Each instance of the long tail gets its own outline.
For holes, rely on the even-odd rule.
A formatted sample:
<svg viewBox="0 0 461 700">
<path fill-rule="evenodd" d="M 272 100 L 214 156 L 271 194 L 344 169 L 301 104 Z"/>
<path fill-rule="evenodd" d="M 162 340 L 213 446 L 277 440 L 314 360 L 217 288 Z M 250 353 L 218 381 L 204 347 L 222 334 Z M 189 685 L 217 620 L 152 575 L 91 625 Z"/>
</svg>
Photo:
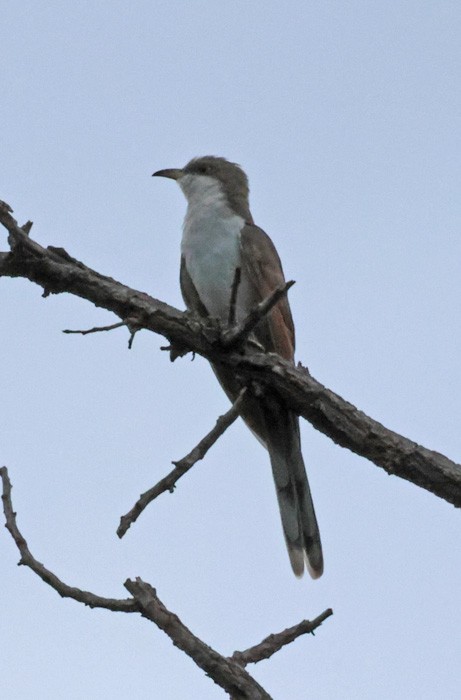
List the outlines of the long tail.
<svg viewBox="0 0 461 700">
<path fill-rule="evenodd" d="M 299 420 L 296 415 L 279 406 L 274 414 L 274 406 L 266 411 L 266 442 L 269 452 L 285 539 L 292 568 L 296 576 L 303 576 L 305 562 L 312 578 L 319 578 L 323 572 L 323 557 L 319 530 L 300 445 Z"/>
<path fill-rule="evenodd" d="M 250 394 L 244 400 L 240 411 L 243 419 L 250 429 L 268 450 L 272 467 L 285 539 L 292 567 L 296 576 L 303 576 L 305 561 L 310 574 L 314 578 L 320 577 L 323 571 L 323 557 L 319 531 L 301 450 L 298 416 L 290 411 L 274 396 L 266 395 L 260 399 Z M 231 369 L 218 365 L 211 365 L 231 401 L 235 400 L 242 386 Z"/>
</svg>

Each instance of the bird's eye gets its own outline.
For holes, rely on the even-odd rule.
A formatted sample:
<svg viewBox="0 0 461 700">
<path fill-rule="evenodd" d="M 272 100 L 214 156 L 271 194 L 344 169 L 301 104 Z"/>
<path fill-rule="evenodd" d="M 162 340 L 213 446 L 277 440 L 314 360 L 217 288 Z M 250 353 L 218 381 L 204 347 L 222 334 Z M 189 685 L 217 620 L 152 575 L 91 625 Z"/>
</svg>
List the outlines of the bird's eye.
<svg viewBox="0 0 461 700">
<path fill-rule="evenodd" d="M 200 167 L 199 165 L 198 172 L 201 174 L 206 174 L 208 170 L 208 167 L 205 165 L 201 165 Z"/>
</svg>

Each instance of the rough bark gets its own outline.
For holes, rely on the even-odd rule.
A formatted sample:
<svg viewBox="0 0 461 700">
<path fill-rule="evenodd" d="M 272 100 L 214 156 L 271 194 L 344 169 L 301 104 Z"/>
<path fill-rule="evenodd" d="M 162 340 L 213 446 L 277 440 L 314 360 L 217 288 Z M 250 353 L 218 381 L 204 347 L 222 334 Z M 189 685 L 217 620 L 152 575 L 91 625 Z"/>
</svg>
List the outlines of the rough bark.
<svg viewBox="0 0 461 700">
<path fill-rule="evenodd" d="M 336 443 L 364 457 L 391 474 L 401 477 L 431 492 L 456 506 L 461 507 L 461 465 L 388 429 L 318 382 L 300 365 L 295 367 L 275 356 L 266 355 L 248 347 L 244 353 L 224 348 L 221 340 L 223 329 L 212 323 L 206 323 L 142 292 L 130 288 L 89 268 L 60 249 L 50 247 L 44 248 L 29 238 L 30 223 L 20 228 L 11 214 L 10 207 L 2 202 L 0 206 L 0 221 L 10 233 L 8 238 L 11 252 L 0 254 L 0 276 L 23 277 L 43 287 L 44 294 L 68 292 L 88 300 L 95 305 L 113 312 L 131 328 L 142 328 L 161 334 L 169 340 L 173 347 L 184 348 L 202 355 L 212 361 L 231 366 L 245 381 L 255 382 L 278 392 L 293 409 Z"/>
</svg>

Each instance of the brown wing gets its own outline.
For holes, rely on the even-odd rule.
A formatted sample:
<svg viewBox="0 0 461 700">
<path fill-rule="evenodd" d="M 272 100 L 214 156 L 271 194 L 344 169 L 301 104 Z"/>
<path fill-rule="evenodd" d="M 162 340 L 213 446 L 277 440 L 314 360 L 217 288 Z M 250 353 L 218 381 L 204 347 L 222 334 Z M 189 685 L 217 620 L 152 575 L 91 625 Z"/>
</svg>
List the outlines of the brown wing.
<svg viewBox="0 0 461 700">
<path fill-rule="evenodd" d="M 276 249 L 269 236 L 261 228 L 247 223 L 241 231 L 242 274 L 246 274 L 249 282 L 252 298 L 250 304 L 253 306 L 267 298 L 274 289 L 285 284 L 285 279 L 280 259 Z M 286 295 L 271 311 L 269 315 L 256 327 L 255 334 L 258 340 L 268 352 L 275 352 L 285 359 L 294 360 L 295 340 L 294 324 Z"/>
</svg>

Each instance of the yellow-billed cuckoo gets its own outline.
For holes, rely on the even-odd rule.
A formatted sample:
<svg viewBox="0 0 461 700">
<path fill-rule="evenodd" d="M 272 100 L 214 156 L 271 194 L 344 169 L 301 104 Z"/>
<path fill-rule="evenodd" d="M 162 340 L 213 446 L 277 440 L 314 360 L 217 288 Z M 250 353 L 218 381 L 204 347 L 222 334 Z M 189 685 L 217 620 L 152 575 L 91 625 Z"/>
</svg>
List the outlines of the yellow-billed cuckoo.
<svg viewBox="0 0 461 700">
<path fill-rule="evenodd" d="M 186 197 L 188 205 L 183 228 L 180 281 L 182 294 L 188 308 L 197 314 L 227 321 L 229 317 L 231 298 L 236 269 L 240 267 L 240 280 L 235 301 L 235 316 L 237 322 L 245 318 L 252 308 L 285 282 L 280 259 L 272 241 L 265 232 L 254 224 L 249 207 L 248 178 L 239 166 L 220 157 L 206 156 L 191 160 L 184 168 L 160 170 L 153 175 L 176 179 Z M 298 416 L 287 408 L 276 396 L 249 394 L 245 396 L 241 409 L 243 419 L 269 452 L 285 538 L 293 571 L 298 577 L 303 574 L 305 561 L 312 578 L 318 578 L 323 572 L 323 559 L 319 532 L 301 450 Z M 295 346 L 294 327 L 288 300 L 285 296 L 255 328 L 254 337 L 266 352 L 276 354 L 293 363 Z M 214 364 L 213 368 L 228 397 L 234 402 L 242 387 L 231 368 Z"/>
</svg>

